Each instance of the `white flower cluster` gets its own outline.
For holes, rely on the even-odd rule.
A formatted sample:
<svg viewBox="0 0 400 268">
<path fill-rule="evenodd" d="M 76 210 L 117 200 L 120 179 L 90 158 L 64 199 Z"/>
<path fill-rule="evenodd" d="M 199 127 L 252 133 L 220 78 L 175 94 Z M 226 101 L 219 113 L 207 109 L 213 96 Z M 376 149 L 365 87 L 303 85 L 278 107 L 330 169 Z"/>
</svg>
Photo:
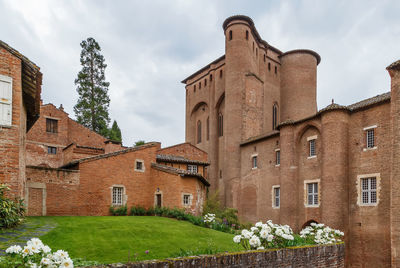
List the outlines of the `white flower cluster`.
<svg viewBox="0 0 400 268">
<path fill-rule="evenodd" d="M 279 247 L 284 245 L 288 241 L 294 240 L 293 233 L 292 229 L 288 225 L 284 225 L 274 224 L 270 219 L 266 223 L 258 222 L 252 227 L 248 230 L 246 229 L 242 230 L 240 235 L 236 235 L 233 239 L 234 242 L 242 245 L 246 249 L 262 249 L 274 247 Z"/>
<path fill-rule="evenodd" d="M 209 213 L 205 215 L 204 218 L 204 222 L 207 223 L 211 223 L 215 221 L 215 214 L 213 214 Z"/>
<path fill-rule="evenodd" d="M 22 247 L 17 245 L 13 245 L 6 249 L 6 253 L 12 255 L 17 255 L 22 257 L 23 261 L 27 261 L 28 267 L 35 268 L 74 268 L 73 263 L 68 254 L 68 253 L 62 250 L 59 250 L 51 254 L 51 248 L 48 246 L 43 244 L 41 240 L 37 238 L 33 238 L 28 241 L 26 246 Z M 34 260 L 40 260 L 39 264 L 38 262 Z"/>
<path fill-rule="evenodd" d="M 334 243 L 342 241 L 340 238 L 344 236 L 344 233 L 339 230 L 336 230 L 324 225 L 324 224 L 311 223 L 311 226 L 306 227 L 300 232 L 300 236 L 303 238 L 307 239 L 311 239 L 317 244 L 327 244 Z"/>
</svg>

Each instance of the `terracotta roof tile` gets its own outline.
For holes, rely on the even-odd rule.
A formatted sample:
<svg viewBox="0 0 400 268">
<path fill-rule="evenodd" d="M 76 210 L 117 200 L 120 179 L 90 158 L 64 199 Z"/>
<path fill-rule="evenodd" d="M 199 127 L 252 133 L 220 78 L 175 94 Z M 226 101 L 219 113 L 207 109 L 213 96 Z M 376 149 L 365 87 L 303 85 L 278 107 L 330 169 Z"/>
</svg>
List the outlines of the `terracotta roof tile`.
<svg viewBox="0 0 400 268">
<path fill-rule="evenodd" d="M 180 163 L 195 164 L 204 165 L 208 165 L 211 163 L 196 160 L 188 159 L 181 156 L 171 155 L 158 154 L 156 157 L 158 162 L 159 161 L 171 162 Z"/>
<path fill-rule="evenodd" d="M 173 167 L 160 164 L 156 163 L 151 163 L 151 167 L 157 169 L 161 171 L 167 172 L 173 174 L 179 175 L 183 177 L 195 177 L 199 179 L 202 183 L 208 187 L 210 184 L 201 174 L 197 173 L 190 172 L 186 170 L 178 169 Z"/>
</svg>

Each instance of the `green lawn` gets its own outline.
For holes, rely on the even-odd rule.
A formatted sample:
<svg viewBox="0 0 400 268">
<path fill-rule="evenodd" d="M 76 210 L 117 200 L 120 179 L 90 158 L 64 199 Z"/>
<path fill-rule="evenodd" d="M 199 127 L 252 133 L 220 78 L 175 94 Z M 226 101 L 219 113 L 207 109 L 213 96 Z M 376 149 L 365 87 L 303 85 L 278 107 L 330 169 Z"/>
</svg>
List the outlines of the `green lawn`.
<svg viewBox="0 0 400 268">
<path fill-rule="evenodd" d="M 72 258 L 82 258 L 103 263 L 128 262 L 136 253 L 139 260 L 148 259 L 160 259 L 175 256 L 182 250 L 200 252 L 210 250 L 222 252 L 229 251 L 240 251 L 242 247 L 232 242 L 233 235 L 193 225 L 189 222 L 160 217 L 144 216 L 125 216 L 119 217 L 111 216 L 109 217 L 29 217 L 28 220 L 48 224 L 54 223 L 58 226 L 48 233 L 40 237 L 44 243 L 49 245 L 53 250 L 62 249 L 68 251 Z M 148 255 L 144 252 L 148 250 Z"/>
</svg>

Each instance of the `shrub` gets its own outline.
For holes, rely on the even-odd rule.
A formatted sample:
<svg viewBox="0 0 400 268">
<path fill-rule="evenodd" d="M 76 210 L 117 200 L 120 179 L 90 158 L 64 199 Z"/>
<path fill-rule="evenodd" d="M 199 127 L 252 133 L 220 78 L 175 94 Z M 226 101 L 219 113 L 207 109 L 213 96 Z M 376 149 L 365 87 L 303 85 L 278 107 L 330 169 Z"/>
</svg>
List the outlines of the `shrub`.
<svg viewBox="0 0 400 268">
<path fill-rule="evenodd" d="M 324 225 L 324 224 L 311 223 L 311 226 L 308 226 L 301 230 L 300 235 L 303 238 L 309 243 L 321 244 L 325 244 L 334 243 L 342 241 L 341 239 L 344 235 L 344 233 L 339 230 L 336 230 Z"/>
<path fill-rule="evenodd" d="M 51 248 L 43 244 L 41 240 L 37 238 L 33 238 L 28 241 L 26 246 L 22 247 L 17 245 L 12 246 L 6 249 L 6 256 L 2 259 L 1 264 L 7 265 L 6 267 L 69 267 L 73 267 L 73 262 L 70 258 L 67 251 L 59 250 L 53 253 L 51 252 Z"/>
<path fill-rule="evenodd" d="M 110 206 L 110 214 L 114 216 L 126 216 L 127 214 L 127 206 L 125 205 L 126 206 L 121 206 L 113 207 L 115 206 Z"/>
<path fill-rule="evenodd" d="M 130 215 L 133 216 L 145 216 L 147 212 L 145 208 L 140 206 L 132 206 L 130 211 Z"/>
<path fill-rule="evenodd" d="M 0 184 L 0 229 L 3 228 L 9 228 L 14 226 L 20 223 L 23 219 L 25 212 L 25 208 L 23 202 L 23 200 L 15 201 L 10 200 L 10 199 L 5 197 L 5 192 L 10 190 L 9 187 L 3 184 Z"/>
</svg>

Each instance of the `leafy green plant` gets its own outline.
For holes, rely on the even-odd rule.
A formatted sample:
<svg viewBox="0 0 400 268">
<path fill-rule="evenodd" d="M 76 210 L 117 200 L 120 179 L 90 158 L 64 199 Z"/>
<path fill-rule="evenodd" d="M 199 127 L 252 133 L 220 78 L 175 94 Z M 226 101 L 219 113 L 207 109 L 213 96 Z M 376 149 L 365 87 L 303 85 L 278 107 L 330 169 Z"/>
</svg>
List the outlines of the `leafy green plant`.
<svg viewBox="0 0 400 268">
<path fill-rule="evenodd" d="M 0 229 L 3 228 L 9 228 L 19 224 L 23 219 L 24 217 L 25 211 L 25 207 L 23 201 L 24 200 L 13 201 L 5 196 L 6 191 L 10 190 L 8 186 L 3 184 L 0 184 Z"/>
<path fill-rule="evenodd" d="M 127 214 L 127 210 L 128 210 L 126 205 L 124 206 L 118 206 L 116 207 L 112 206 L 111 205 L 109 210 L 111 215 L 116 216 L 126 216 Z"/>
</svg>

